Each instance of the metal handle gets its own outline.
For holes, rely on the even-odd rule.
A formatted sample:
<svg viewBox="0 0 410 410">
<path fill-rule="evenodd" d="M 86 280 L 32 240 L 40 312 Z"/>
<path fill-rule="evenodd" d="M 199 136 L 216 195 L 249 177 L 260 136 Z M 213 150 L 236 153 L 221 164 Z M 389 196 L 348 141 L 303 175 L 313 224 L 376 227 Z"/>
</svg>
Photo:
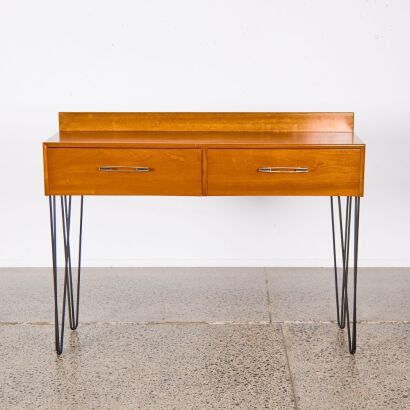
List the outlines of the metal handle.
<svg viewBox="0 0 410 410">
<path fill-rule="evenodd" d="M 132 166 L 101 166 L 97 169 L 100 171 L 109 172 L 118 172 L 133 173 L 144 172 L 148 172 L 152 171 L 152 169 L 148 167 L 144 166 L 136 166 L 138 167 Z"/>
<path fill-rule="evenodd" d="M 305 173 L 309 172 L 309 168 L 305 167 L 260 167 L 262 168 L 258 168 L 258 172 L 265 173 Z"/>
</svg>

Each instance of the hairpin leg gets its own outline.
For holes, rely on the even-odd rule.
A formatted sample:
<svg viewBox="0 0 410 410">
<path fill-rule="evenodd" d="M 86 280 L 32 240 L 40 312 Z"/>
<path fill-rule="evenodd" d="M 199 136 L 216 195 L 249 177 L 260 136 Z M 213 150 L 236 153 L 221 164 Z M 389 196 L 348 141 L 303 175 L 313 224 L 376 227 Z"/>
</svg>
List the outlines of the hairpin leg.
<svg viewBox="0 0 410 410">
<path fill-rule="evenodd" d="M 61 326 L 60 323 L 58 304 L 58 281 L 57 238 L 57 209 L 55 196 L 50 196 L 49 199 L 51 234 L 53 271 L 54 302 L 55 312 L 55 341 L 56 351 L 59 356 L 63 350 L 65 318 L 66 302 L 68 300 L 68 307 L 70 328 L 74 330 L 78 327 L 79 311 L 80 283 L 81 269 L 82 230 L 83 214 L 83 198 L 81 195 L 80 204 L 79 248 L 78 258 L 77 277 L 76 298 L 74 298 L 74 288 L 72 274 L 71 251 L 70 239 L 71 229 L 71 216 L 72 200 L 71 196 L 60 196 L 61 210 L 64 251 L 64 272 L 63 291 L 61 313 Z"/>
<path fill-rule="evenodd" d="M 332 225 L 333 247 L 334 270 L 335 280 L 336 303 L 337 321 L 339 326 L 342 330 L 347 325 L 349 352 L 354 355 L 356 348 L 356 317 L 357 295 L 357 272 L 358 250 L 358 240 L 360 207 L 360 197 L 354 197 L 354 236 L 353 267 L 353 316 L 350 324 L 350 317 L 348 295 L 349 261 L 352 209 L 352 197 L 347 197 L 345 213 L 343 222 L 341 198 L 337 197 L 341 249 L 342 257 L 342 277 L 341 296 L 339 292 L 338 277 L 339 269 L 337 265 L 336 236 L 336 227 L 334 213 L 335 214 L 333 197 L 331 197 L 331 217 Z"/>
</svg>

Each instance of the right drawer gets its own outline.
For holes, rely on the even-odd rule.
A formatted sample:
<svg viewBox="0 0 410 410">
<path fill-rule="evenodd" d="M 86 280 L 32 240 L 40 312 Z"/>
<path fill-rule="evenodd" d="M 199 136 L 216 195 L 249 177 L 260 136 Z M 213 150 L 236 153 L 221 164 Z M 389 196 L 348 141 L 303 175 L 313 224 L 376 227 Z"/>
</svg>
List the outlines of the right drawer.
<svg viewBox="0 0 410 410">
<path fill-rule="evenodd" d="M 245 195 L 288 196 L 363 196 L 363 190 L 362 186 L 364 153 L 360 148 L 344 149 L 309 148 L 282 149 L 208 149 L 207 158 L 208 188 L 208 195 Z"/>
</svg>

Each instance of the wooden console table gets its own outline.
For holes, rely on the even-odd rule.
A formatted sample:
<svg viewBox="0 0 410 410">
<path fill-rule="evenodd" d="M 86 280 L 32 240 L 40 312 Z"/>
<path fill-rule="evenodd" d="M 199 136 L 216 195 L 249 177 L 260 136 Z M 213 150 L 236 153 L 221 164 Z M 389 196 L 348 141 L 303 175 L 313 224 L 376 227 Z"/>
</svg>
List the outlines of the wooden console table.
<svg viewBox="0 0 410 410">
<path fill-rule="evenodd" d="M 340 328 L 347 327 L 349 350 L 353 354 L 356 349 L 356 307 L 358 240 L 360 198 L 363 194 L 364 180 L 365 145 L 354 135 L 354 113 L 59 113 L 59 134 L 43 143 L 45 194 L 49 196 L 55 308 L 55 345 L 58 354 L 62 354 L 66 304 L 68 308 L 70 328 L 74 330 L 78 327 L 80 286 L 83 209 L 83 195 L 168 195 L 193 196 L 330 196 L 337 321 Z M 72 252 L 70 244 L 72 198 L 80 195 L 80 218 L 77 284 L 73 282 Z M 58 298 L 57 265 L 57 212 L 60 207 L 65 269 L 60 320 Z M 354 229 L 353 241 L 353 287 L 352 319 L 349 312 L 348 291 L 350 236 L 352 218 Z M 341 247 L 341 287 L 338 280 L 337 244 L 340 240 Z M 346 197 L 346 204 L 342 206 L 341 197 Z M 56 196 L 60 196 L 60 203 L 56 204 Z"/>
</svg>

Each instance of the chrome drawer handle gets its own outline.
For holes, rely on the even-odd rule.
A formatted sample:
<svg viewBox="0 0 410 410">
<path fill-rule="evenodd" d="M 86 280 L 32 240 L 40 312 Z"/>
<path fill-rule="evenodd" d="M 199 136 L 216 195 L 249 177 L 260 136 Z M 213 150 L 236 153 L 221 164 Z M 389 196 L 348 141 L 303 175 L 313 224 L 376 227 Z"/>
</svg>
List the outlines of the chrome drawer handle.
<svg viewBox="0 0 410 410">
<path fill-rule="evenodd" d="M 265 173 L 305 173 L 309 172 L 309 168 L 305 167 L 260 167 L 262 168 L 258 168 L 258 172 Z"/>
<path fill-rule="evenodd" d="M 101 166 L 97 169 L 100 171 L 109 172 L 118 172 L 133 173 L 144 172 L 148 172 L 152 171 L 152 169 L 148 167 L 142 166 L 137 167 L 131 166 Z"/>
</svg>

